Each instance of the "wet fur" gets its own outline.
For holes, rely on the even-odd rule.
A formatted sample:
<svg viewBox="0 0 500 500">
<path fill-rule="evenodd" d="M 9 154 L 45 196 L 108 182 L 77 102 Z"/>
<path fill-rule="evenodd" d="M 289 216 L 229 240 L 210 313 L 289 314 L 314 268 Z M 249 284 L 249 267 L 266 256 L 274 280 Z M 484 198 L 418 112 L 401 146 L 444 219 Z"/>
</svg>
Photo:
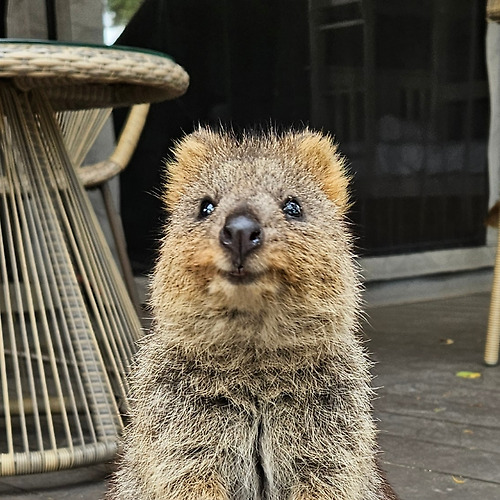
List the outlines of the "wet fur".
<svg viewBox="0 0 500 500">
<path fill-rule="evenodd" d="M 248 135 L 241 138 L 201 129 L 179 143 L 169 169 L 165 200 L 170 216 L 152 282 L 153 332 L 144 340 L 131 375 L 131 420 L 124 437 L 124 453 L 108 498 L 124 500 L 162 499 L 175 500 L 377 500 L 396 498 L 376 467 L 376 430 L 372 419 L 369 362 L 356 333 L 359 307 L 359 283 L 345 219 L 348 204 L 347 179 L 342 162 L 330 138 L 308 131 L 280 135 Z M 241 209 L 258 219 L 264 230 L 264 245 L 249 256 L 246 266 L 256 278 L 252 283 L 235 285 L 225 277 L 233 264 L 217 238 L 227 216 Z M 286 220 L 281 205 L 288 196 L 298 197 L 305 212 L 304 220 Z M 218 203 L 214 213 L 206 219 L 197 218 L 200 202 L 208 195 Z"/>
</svg>

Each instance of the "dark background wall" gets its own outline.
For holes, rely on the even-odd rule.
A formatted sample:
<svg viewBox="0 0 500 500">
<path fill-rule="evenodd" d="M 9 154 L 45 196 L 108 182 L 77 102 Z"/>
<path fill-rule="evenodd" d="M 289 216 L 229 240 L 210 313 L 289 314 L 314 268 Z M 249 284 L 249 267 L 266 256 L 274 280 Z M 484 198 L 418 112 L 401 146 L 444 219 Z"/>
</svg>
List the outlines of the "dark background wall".
<svg viewBox="0 0 500 500">
<path fill-rule="evenodd" d="M 224 124 L 236 129 L 273 123 L 283 127 L 310 125 L 334 133 L 353 170 L 355 204 L 351 215 L 363 255 L 380 255 L 484 244 L 485 234 L 483 223 L 488 195 L 486 153 L 489 102 L 484 61 L 484 0 L 373 0 L 342 2 L 340 8 L 322 0 L 238 0 L 146 0 L 116 43 L 164 51 L 189 71 L 191 87 L 182 99 L 153 106 L 139 148 L 121 179 L 122 198 L 121 207 L 131 258 L 137 271 L 148 269 L 154 256 L 159 226 L 164 215 L 157 194 L 161 185 L 162 163 L 174 141 L 201 122 L 217 126 Z M 123 111 L 115 116 L 118 128 L 123 119 Z"/>
</svg>

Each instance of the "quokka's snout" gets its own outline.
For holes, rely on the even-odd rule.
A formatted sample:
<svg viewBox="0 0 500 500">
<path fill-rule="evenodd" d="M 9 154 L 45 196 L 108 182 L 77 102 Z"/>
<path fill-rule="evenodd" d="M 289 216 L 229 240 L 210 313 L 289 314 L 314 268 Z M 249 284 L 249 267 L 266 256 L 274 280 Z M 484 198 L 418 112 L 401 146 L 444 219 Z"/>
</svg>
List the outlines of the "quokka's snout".
<svg viewBox="0 0 500 500">
<path fill-rule="evenodd" d="M 233 269 L 233 273 L 240 273 L 244 272 L 246 260 L 249 254 L 259 249 L 264 243 L 264 230 L 259 221 L 255 216 L 246 210 L 239 210 L 228 215 L 220 232 L 219 237 L 219 241 L 223 248 L 230 253 Z"/>
</svg>

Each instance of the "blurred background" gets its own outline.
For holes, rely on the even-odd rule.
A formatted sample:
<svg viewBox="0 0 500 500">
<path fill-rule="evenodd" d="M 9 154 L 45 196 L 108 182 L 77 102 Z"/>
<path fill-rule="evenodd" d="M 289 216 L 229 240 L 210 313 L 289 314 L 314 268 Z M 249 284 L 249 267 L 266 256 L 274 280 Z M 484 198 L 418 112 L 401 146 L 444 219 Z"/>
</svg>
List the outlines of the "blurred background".
<svg viewBox="0 0 500 500">
<path fill-rule="evenodd" d="M 154 253 L 160 207 L 153 193 L 160 182 L 160 169 L 154 169 L 159 157 L 167 157 L 173 140 L 199 122 L 216 125 L 229 123 L 238 128 L 274 123 L 284 127 L 306 125 L 333 133 L 354 174 L 352 219 L 366 279 L 376 284 L 392 280 L 470 272 L 467 285 L 481 290 L 488 281 L 484 271 L 493 263 L 493 252 L 488 247 L 485 220 L 489 199 L 487 153 L 490 99 L 487 75 L 485 1 L 475 0 L 370 0 L 366 1 L 330 0 L 245 0 L 239 1 L 145 0 L 133 16 L 116 42 L 169 52 L 191 75 L 191 88 L 180 100 L 154 106 L 136 157 L 121 178 L 122 211 L 131 257 L 137 273 L 149 268 Z M 490 166 L 496 180 L 500 159 Z M 452 279 L 443 294 L 458 289 Z"/>
<path fill-rule="evenodd" d="M 8 8 L 6 36 L 106 42 L 167 52 L 190 73 L 191 83 L 188 92 L 181 99 L 153 105 L 138 147 L 127 170 L 119 177 L 120 207 L 134 274 L 141 275 L 150 271 L 164 214 L 159 197 L 163 166 L 174 141 L 199 123 L 215 125 L 228 124 L 237 129 L 273 124 L 283 128 L 310 126 L 333 134 L 354 175 L 354 204 L 351 216 L 366 280 L 377 285 L 391 280 L 412 279 L 436 275 L 450 277 L 448 291 L 457 289 L 452 275 L 467 273 L 469 286 L 480 291 L 488 286 L 494 257 L 494 235 L 488 235 L 484 221 L 489 206 L 496 202 L 500 158 L 488 161 L 490 102 L 487 72 L 486 33 L 490 28 L 498 39 L 498 25 L 486 26 L 486 0 L 268 0 L 109 0 L 105 1 L 17 0 L 15 9 Z M 127 110 L 114 111 L 115 133 L 121 128 Z M 35 3 L 46 16 L 46 24 L 33 14 Z"/>
</svg>

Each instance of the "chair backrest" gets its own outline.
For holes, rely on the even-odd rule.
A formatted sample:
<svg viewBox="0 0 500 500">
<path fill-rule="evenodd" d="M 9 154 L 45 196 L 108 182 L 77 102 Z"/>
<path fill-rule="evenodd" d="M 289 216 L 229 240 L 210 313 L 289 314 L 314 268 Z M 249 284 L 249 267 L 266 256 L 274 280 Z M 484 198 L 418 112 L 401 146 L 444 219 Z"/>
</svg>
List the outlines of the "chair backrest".
<svg viewBox="0 0 500 500">
<path fill-rule="evenodd" d="M 488 0 L 487 2 L 486 15 L 488 20 L 496 22 L 500 22 L 500 0 Z"/>
<path fill-rule="evenodd" d="M 95 187 L 117 175 L 126 167 L 136 147 L 145 123 L 149 109 L 149 104 L 140 104 L 132 107 L 118 140 L 115 149 L 109 158 L 100 162 L 90 165 L 82 166 L 86 156 L 103 127 L 111 112 L 111 108 L 59 112 L 57 116 L 71 160 L 76 167 L 81 167 L 78 172 L 83 185 L 88 188 Z"/>
</svg>

